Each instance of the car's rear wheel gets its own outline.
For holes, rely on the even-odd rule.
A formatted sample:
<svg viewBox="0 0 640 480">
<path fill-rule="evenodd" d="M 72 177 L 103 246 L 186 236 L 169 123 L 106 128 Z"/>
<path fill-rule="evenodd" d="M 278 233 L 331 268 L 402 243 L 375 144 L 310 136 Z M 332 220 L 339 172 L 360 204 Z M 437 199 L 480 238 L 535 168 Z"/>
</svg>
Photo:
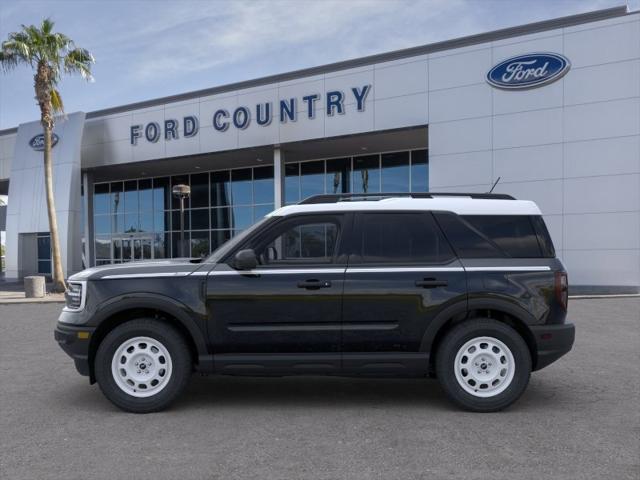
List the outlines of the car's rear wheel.
<svg viewBox="0 0 640 480">
<path fill-rule="evenodd" d="M 163 322 L 152 319 L 137 319 L 122 324 L 107 334 L 99 346 L 95 360 L 95 372 L 98 383 L 103 393 L 110 401 L 123 410 L 138 413 L 148 413 L 164 409 L 180 394 L 188 382 L 193 367 L 188 346 L 183 336 L 173 327 Z"/>
<path fill-rule="evenodd" d="M 452 329 L 444 338 L 438 348 L 436 362 L 436 372 L 440 383 L 446 393 L 455 403 L 468 410 L 480 412 L 498 411 L 510 405 L 520 397 L 528 385 L 531 369 L 531 358 L 529 350 L 525 342 L 518 332 L 508 325 L 492 319 L 476 319 L 463 322 Z"/>
</svg>

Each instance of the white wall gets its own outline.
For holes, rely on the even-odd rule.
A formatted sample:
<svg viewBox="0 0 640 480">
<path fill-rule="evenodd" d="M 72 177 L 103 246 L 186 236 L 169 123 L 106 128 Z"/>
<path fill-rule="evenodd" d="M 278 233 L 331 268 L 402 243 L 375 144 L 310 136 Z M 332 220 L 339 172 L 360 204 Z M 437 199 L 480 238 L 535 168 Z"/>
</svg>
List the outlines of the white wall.
<svg viewBox="0 0 640 480">
<path fill-rule="evenodd" d="M 427 91 L 427 56 L 413 58 L 361 67 L 215 95 L 87 120 L 82 150 L 83 168 L 91 167 L 259 146 L 422 125 L 428 124 Z M 166 140 L 162 138 L 156 143 L 151 143 L 142 138 L 133 146 L 130 141 L 130 126 L 137 124 L 146 124 L 153 121 L 163 125 L 165 119 L 182 119 L 186 114 L 199 117 L 200 127 L 196 137 Z M 237 106 L 246 106 L 252 109 L 252 119 L 248 129 L 239 130 L 232 126 L 225 132 L 216 131 L 212 124 L 213 113 L 222 108 L 232 113 Z M 345 113 L 327 116 L 325 110 L 325 92 L 339 89 L 345 93 Z M 279 100 L 297 97 L 298 121 L 280 122 Z M 255 104 L 272 102 L 273 117 L 269 126 L 259 126 L 255 120 Z M 364 111 L 358 112 L 351 88 L 372 85 L 366 98 Z M 302 101 L 302 96 L 315 93 L 321 96 L 315 104 L 314 119 L 307 118 L 307 104 Z"/>
<path fill-rule="evenodd" d="M 13 160 L 16 137 L 17 134 L 13 134 L 0 136 L 0 180 L 4 180 L 9 179 L 10 175 L 11 167 Z"/>
<path fill-rule="evenodd" d="M 577 285 L 640 286 L 640 14 L 498 41 L 431 55 L 429 59 L 429 102 L 430 189 L 446 191 L 487 191 L 492 182 L 501 177 L 497 191 L 536 201 L 542 210 L 559 254 L 569 271 L 571 283 Z M 492 88 L 484 80 L 487 71 L 494 65 L 511 56 L 534 52 L 552 52 L 564 54 L 573 64 L 567 75 L 554 83 L 535 89 L 519 91 L 505 91 Z"/>
</svg>

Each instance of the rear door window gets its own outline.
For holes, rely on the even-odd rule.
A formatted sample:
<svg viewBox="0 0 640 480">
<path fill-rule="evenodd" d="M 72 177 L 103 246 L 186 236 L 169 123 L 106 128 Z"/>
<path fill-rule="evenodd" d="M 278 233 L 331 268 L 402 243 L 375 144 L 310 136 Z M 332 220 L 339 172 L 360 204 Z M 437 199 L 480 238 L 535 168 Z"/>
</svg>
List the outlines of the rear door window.
<svg viewBox="0 0 640 480">
<path fill-rule="evenodd" d="M 358 243 L 356 250 L 362 263 L 377 264 L 440 264 L 449 262 L 455 258 L 454 253 L 434 220 L 432 215 L 428 213 L 364 213 L 359 215 L 359 229 Z"/>
</svg>

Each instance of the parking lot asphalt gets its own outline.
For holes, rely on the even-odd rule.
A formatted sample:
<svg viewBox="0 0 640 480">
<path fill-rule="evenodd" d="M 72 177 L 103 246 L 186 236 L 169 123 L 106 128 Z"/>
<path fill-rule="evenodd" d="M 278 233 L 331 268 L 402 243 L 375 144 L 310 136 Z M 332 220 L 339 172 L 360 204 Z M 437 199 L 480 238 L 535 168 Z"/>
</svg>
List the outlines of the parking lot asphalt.
<svg viewBox="0 0 640 480">
<path fill-rule="evenodd" d="M 557 363 L 533 375 L 528 390 L 516 405 L 501 413 L 477 414 L 461 412 L 448 402 L 435 380 L 413 379 L 362 379 L 307 377 L 271 378 L 193 377 L 185 395 L 168 411 L 149 415 L 126 414 L 114 408 L 87 379 L 77 374 L 70 359 L 55 344 L 52 331 L 61 305 L 51 304 L 0 305 L 0 479 L 12 479 L 359 479 L 463 478 L 468 479 L 640 479 L 640 298 L 577 300 L 570 302 L 570 318 L 577 326 L 575 349 Z"/>
</svg>

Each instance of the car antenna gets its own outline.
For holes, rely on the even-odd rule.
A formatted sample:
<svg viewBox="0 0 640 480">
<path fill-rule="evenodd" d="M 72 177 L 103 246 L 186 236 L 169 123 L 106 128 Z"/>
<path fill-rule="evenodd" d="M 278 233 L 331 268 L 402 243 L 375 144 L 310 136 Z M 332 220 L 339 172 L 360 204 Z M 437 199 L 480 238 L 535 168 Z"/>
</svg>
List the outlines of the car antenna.
<svg viewBox="0 0 640 480">
<path fill-rule="evenodd" d="M 492 193 L 494 189 L 500 180 L 502 178 L 499 176 L 496 180 L 492 187 L 491 188 L 488 193 Z"/>
</svg>

